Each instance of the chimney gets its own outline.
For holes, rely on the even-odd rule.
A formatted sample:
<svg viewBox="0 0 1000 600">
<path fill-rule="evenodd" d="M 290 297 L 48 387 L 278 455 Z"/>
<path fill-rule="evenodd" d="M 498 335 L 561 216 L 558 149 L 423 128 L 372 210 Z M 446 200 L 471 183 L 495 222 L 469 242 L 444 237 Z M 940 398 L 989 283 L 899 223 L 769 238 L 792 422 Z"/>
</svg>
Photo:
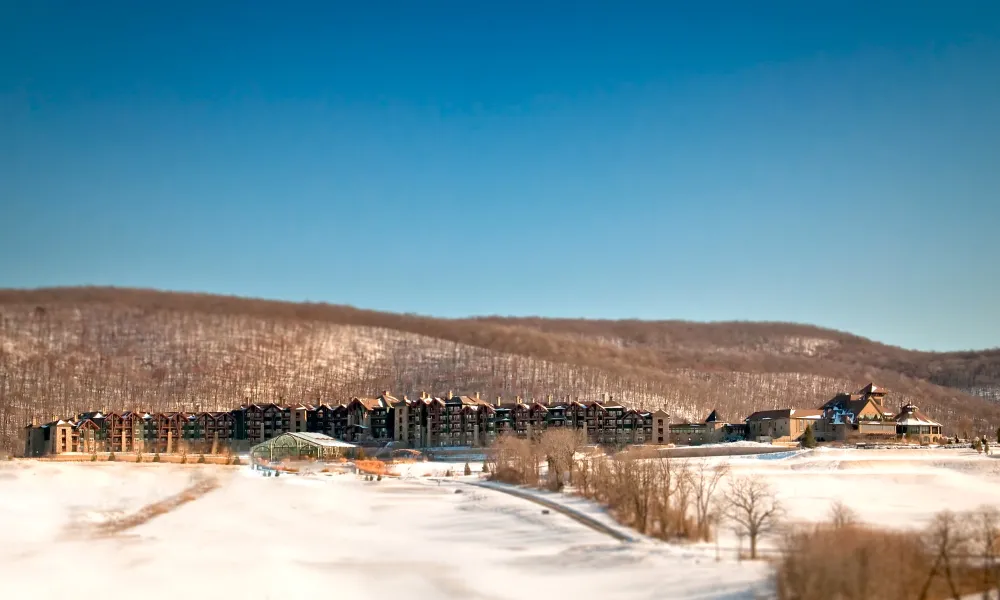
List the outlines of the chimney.
<svg viewBox="0 0 1000 600">
<path fill-rule="evenodd" d="M 422 391 L 421 391 L 419 396 L 420 400 L 425 400 L 427 397 L 427 393 Z"/>
<path fill-rule="evenodd" d="M 496 406 L 499 407 L 501 406 L 502 400 L 502 396 L 498 395 L 496 399 Z"/>
<path fill-rule="evenodd" d="M 447 394 L 447 399 L 450 400 L 453 398 L 453 393 L 450 389 Z"/>
<path fill-rule="evenodd" d="M 37 416 L 32 415 L 31 426 L 36 429 L 39 425 Z"/>
<path fill-rule="evenodd" d="M 480 392 L 477 391 L 475 394 L 475 398 L 476 400 L 480 400 Z"/>
<path fill-rule="evenodd" d="M 390 391 L 389 390 L 384 390 L 382 393 L 383 398 L 384 397 L 388 397 L 390 395 Z"/>
<path fill-rule="evenodd" d="M 548 395 L 547 396 L 547 405 L 551 406 L 552 404 L 552 395 L 550 394 Z"/>
<path fill-rule="evenodd" d="M 522 399 L 520 395 L 519 395 L 517 396 L 516 397 L 516 403 L 519 404 L 523 404 Z"/>
</svg>

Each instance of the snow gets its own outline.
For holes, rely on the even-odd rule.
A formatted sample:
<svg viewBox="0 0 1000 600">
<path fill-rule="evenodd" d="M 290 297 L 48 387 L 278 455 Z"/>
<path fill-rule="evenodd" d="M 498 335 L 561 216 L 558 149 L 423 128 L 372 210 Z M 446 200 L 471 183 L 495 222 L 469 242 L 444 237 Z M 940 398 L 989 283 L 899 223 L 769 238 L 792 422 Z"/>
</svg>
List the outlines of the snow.
<svg viewBox="0 0 1000 600">
<path fill-rule="evenodd" d="M 465 462 L 446 461 L 421 461 L 423 462 L 405 463 L 400 463 L 392 465 L 391 469 L 403 478 L 444 477 L 449 470 L 454 475 L 464 475 L 464 470 Z M 476 475 L 480 474 L 484 463 L 481 461 L 468 461 L 471 471 Z"/>
<path fill-rule="evenodd" d="M 765 562 L 734 562 L 736 539 L 730 530 L 721 530 L 722 562 L 715 562 L 713 546 L 664 544 L 629 532 L 635 543 L 623 543 L 555 511 L 543 515 L 541 506 L 498 490 L 469 486 L 479 478 L 461 476 L 464 463 L 430 461 L 399 465 L 403 476 L 370 483 L 350 474 L 320 473 L 266 478 L 248 468 L 164 464 L 18 462 L 0 463 L 0 574 L 5 596 L 35 594 L 42 585 L 50 595 L 79 593 L 73 577 L 52 577 L 53 573 L 112 572 L 120 589 L 143 589 L 143 598 L 177 598 L 197 589 L 198 595 L 289 600 L 327 594 L 360 599 L 377 597 L 511 599 L 528 597 L 750 599 L 767 589 L 770 568 Z M 735 475 L 749 475 L 769 481 L 787 510 L 789 523 L 824 519 L 833 500 L 842 500 L 867 521 L 890 527 L 919 527 L 940 509 L 964 510 L 1000 501 L 1000 461 L 965 449 L 819 450 L 773 455 L 687 459 L 729 464 Z M 186 489 L 195 474 L 217 477 L 221 486 L 201 497 L 111 538 L 87 536 L 87 525 L 131 512 Z M 599 505 L 568 495 L 531 490 L 527 492 L 625 532 Z M 198 573 L 197 579 L 170 577 L 168 573 Z M 469 463 L 477 475 L 482 463 Z M 450 468 L 457 477 L 440 477 Z"/>
<path fill-rule="evenodd" d="M 448 480 L 409 479 L 368 482 L 349 475 L 263 477 L 248 469 L 178 465 L 19 462 L 0 466 L 0 577 L 9 596 L 36 594 L 42 585 L 47 595 L 79 594 L 79 584 L 75 577 L 53 577 L 53 573 L 114 572 L 114 589 L 141 590 L 144 598 L 175 598 L 190 595 L 290 600 L 331 594 L 346 598 L 477 599 L 500 600 L 538 597 L 748 599 L 767 587 L 768 567 L 763 563 L 718 563 L 704 554 L 659 543 L 624 544 L 554 511 L 546 515 L 534 502 Z M 219 477 L 220 488 L 114 537 L 86 538 L 66 533 L 76 511 L 116 506 L 129 510 L 184 488 L 195 471 Z M 194 577 L 173 577 L 170 573 L 198 574 Z"/>
<path fill-rule="evenodd" d="M 301 439 L 324 447 L 347 448 L 355 448 L 356 445 L 336 439 L 322 433 L 308 432 L 287 432 L 286 435 Z"/>
<path fill-rule="evenodd" d="M 1000 460 L 965 449 L 917 448 L 882 450 L 820 448 L 815 450 L 763 455 L 704 459 L 729 464 L 734 475 L 748 475 L 765 480 L 771 485 L 786 511 L 788 520 L 792 522 L 817 521 L 827 518 L 832 504 L 839 500 L 855 511 L 861 519 L 872 524 L 895 528 L 918 528 L 926 524 L 936 513 L 948 509 L 955 511 L 973 510 L 983 505 L 1000 506 Z"/>
</svg>

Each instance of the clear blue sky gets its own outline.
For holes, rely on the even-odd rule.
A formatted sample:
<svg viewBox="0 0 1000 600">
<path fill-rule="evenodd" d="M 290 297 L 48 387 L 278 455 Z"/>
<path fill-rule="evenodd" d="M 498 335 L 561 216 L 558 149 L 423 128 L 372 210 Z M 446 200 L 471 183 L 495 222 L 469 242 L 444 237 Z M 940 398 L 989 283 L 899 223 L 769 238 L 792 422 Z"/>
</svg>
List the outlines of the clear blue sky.
<svg viewBox="0 0 1000 600">
<path fill-rule="evenodd" d="M 0 288 L 93 284 L 147 287 L 338 303 L 443 316 L 502 314 L 614 318 L 798 321 L 833 327 L 905 347 L 941 350 L 1000 346 L 1000 5 L 996 2 L 605 2 L 194 2 L 0 1 Z"/>
</svg>

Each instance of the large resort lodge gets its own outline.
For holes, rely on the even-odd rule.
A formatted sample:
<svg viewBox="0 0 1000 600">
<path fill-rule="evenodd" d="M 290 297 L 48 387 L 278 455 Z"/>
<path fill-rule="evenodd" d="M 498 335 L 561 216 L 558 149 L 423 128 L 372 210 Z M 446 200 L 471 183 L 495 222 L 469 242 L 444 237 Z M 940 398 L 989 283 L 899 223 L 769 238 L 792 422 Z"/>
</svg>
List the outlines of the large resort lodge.
<svg viewBox="0 0 1000 600">
<path fill-rule="evenodd" d="M 225 412 L 88 412 L 71 419 L 54 418 L 41 426 L 35 419 L 26 429 L 25 456 L 71 453 L 121 452 L 154 453 L 216 453 L 245 450 L 254 445 L 288 432 L 313 432 L 360 445 L 380 446 L 389 442 L 412 448 L 487 446 L 505 434 L 531 439 L 550 428 L 571 428 L 581 431 L 589 443 L 611 446 L 676 443 L 695 445 L 745 439 L 782 443 L 799 441 L 810 426 L 817 441 L 845 441 L 853 439 L 906 439 L 919 442 L 935 442 L 942 436 L 941 425 L 906 403 L 896 415 L 886 409 L 884 389 L 870 384 L 853 394 L 842 392 L 818 409 L 785 409 L 754 412 L 742 423 L 725 423 L 714 410 L 702 423 L 671 423 L 665 410 L 647 411 L 626 407 L 607 395 L 600 401 L 561 400 L 525 401 L 519 397 L 505 402 L 501 397 L 492 402 L 473 396 L 456 396 L 449 392 L 445 397 L 394 398 L 387 390 L 375 398 L 356 397 L 345 403 L 289 406 L 248 404 Z"/>
</svg>

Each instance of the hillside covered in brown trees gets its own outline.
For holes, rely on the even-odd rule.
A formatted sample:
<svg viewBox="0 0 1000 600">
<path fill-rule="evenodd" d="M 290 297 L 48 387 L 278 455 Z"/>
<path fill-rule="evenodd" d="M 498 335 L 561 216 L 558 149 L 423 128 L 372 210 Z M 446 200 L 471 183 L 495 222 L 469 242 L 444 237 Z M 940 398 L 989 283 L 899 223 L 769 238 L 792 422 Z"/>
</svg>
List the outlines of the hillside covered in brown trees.
<svg viewBox="0 0 1000 600">
<path fill-rule="evenodd" d="M 441 319 L 361 310 L 342 306 L 290 303 L 207 295 L 110 288 L 69 288 L 0 292 L 0 451 L 16 451 L 18 430 L 35 416 L 42 419 L 88 410 L 230 408 L 244 402 L 334 402 L 387 389 L 398 395 L 454 391 L 498 395 L 595 397 L 604 393 L 643 407 L 664 407 L 679 420 L 701 418 L 714 407 L 727 419 L 740 420 L 754 410 L 787 406 L 815 407 L 841 390 L 855 390 L 870 380 L 889 388 L 891 404 L 911 401 L 956 431 L 993 431 L 1000 422 L 1000 350 L 953 353 L 916 352 L 876 343 L 856 336 L 810 326 L 779 323 L 715 323 L 571 320 L 528 318 Z"/>
</svg>

